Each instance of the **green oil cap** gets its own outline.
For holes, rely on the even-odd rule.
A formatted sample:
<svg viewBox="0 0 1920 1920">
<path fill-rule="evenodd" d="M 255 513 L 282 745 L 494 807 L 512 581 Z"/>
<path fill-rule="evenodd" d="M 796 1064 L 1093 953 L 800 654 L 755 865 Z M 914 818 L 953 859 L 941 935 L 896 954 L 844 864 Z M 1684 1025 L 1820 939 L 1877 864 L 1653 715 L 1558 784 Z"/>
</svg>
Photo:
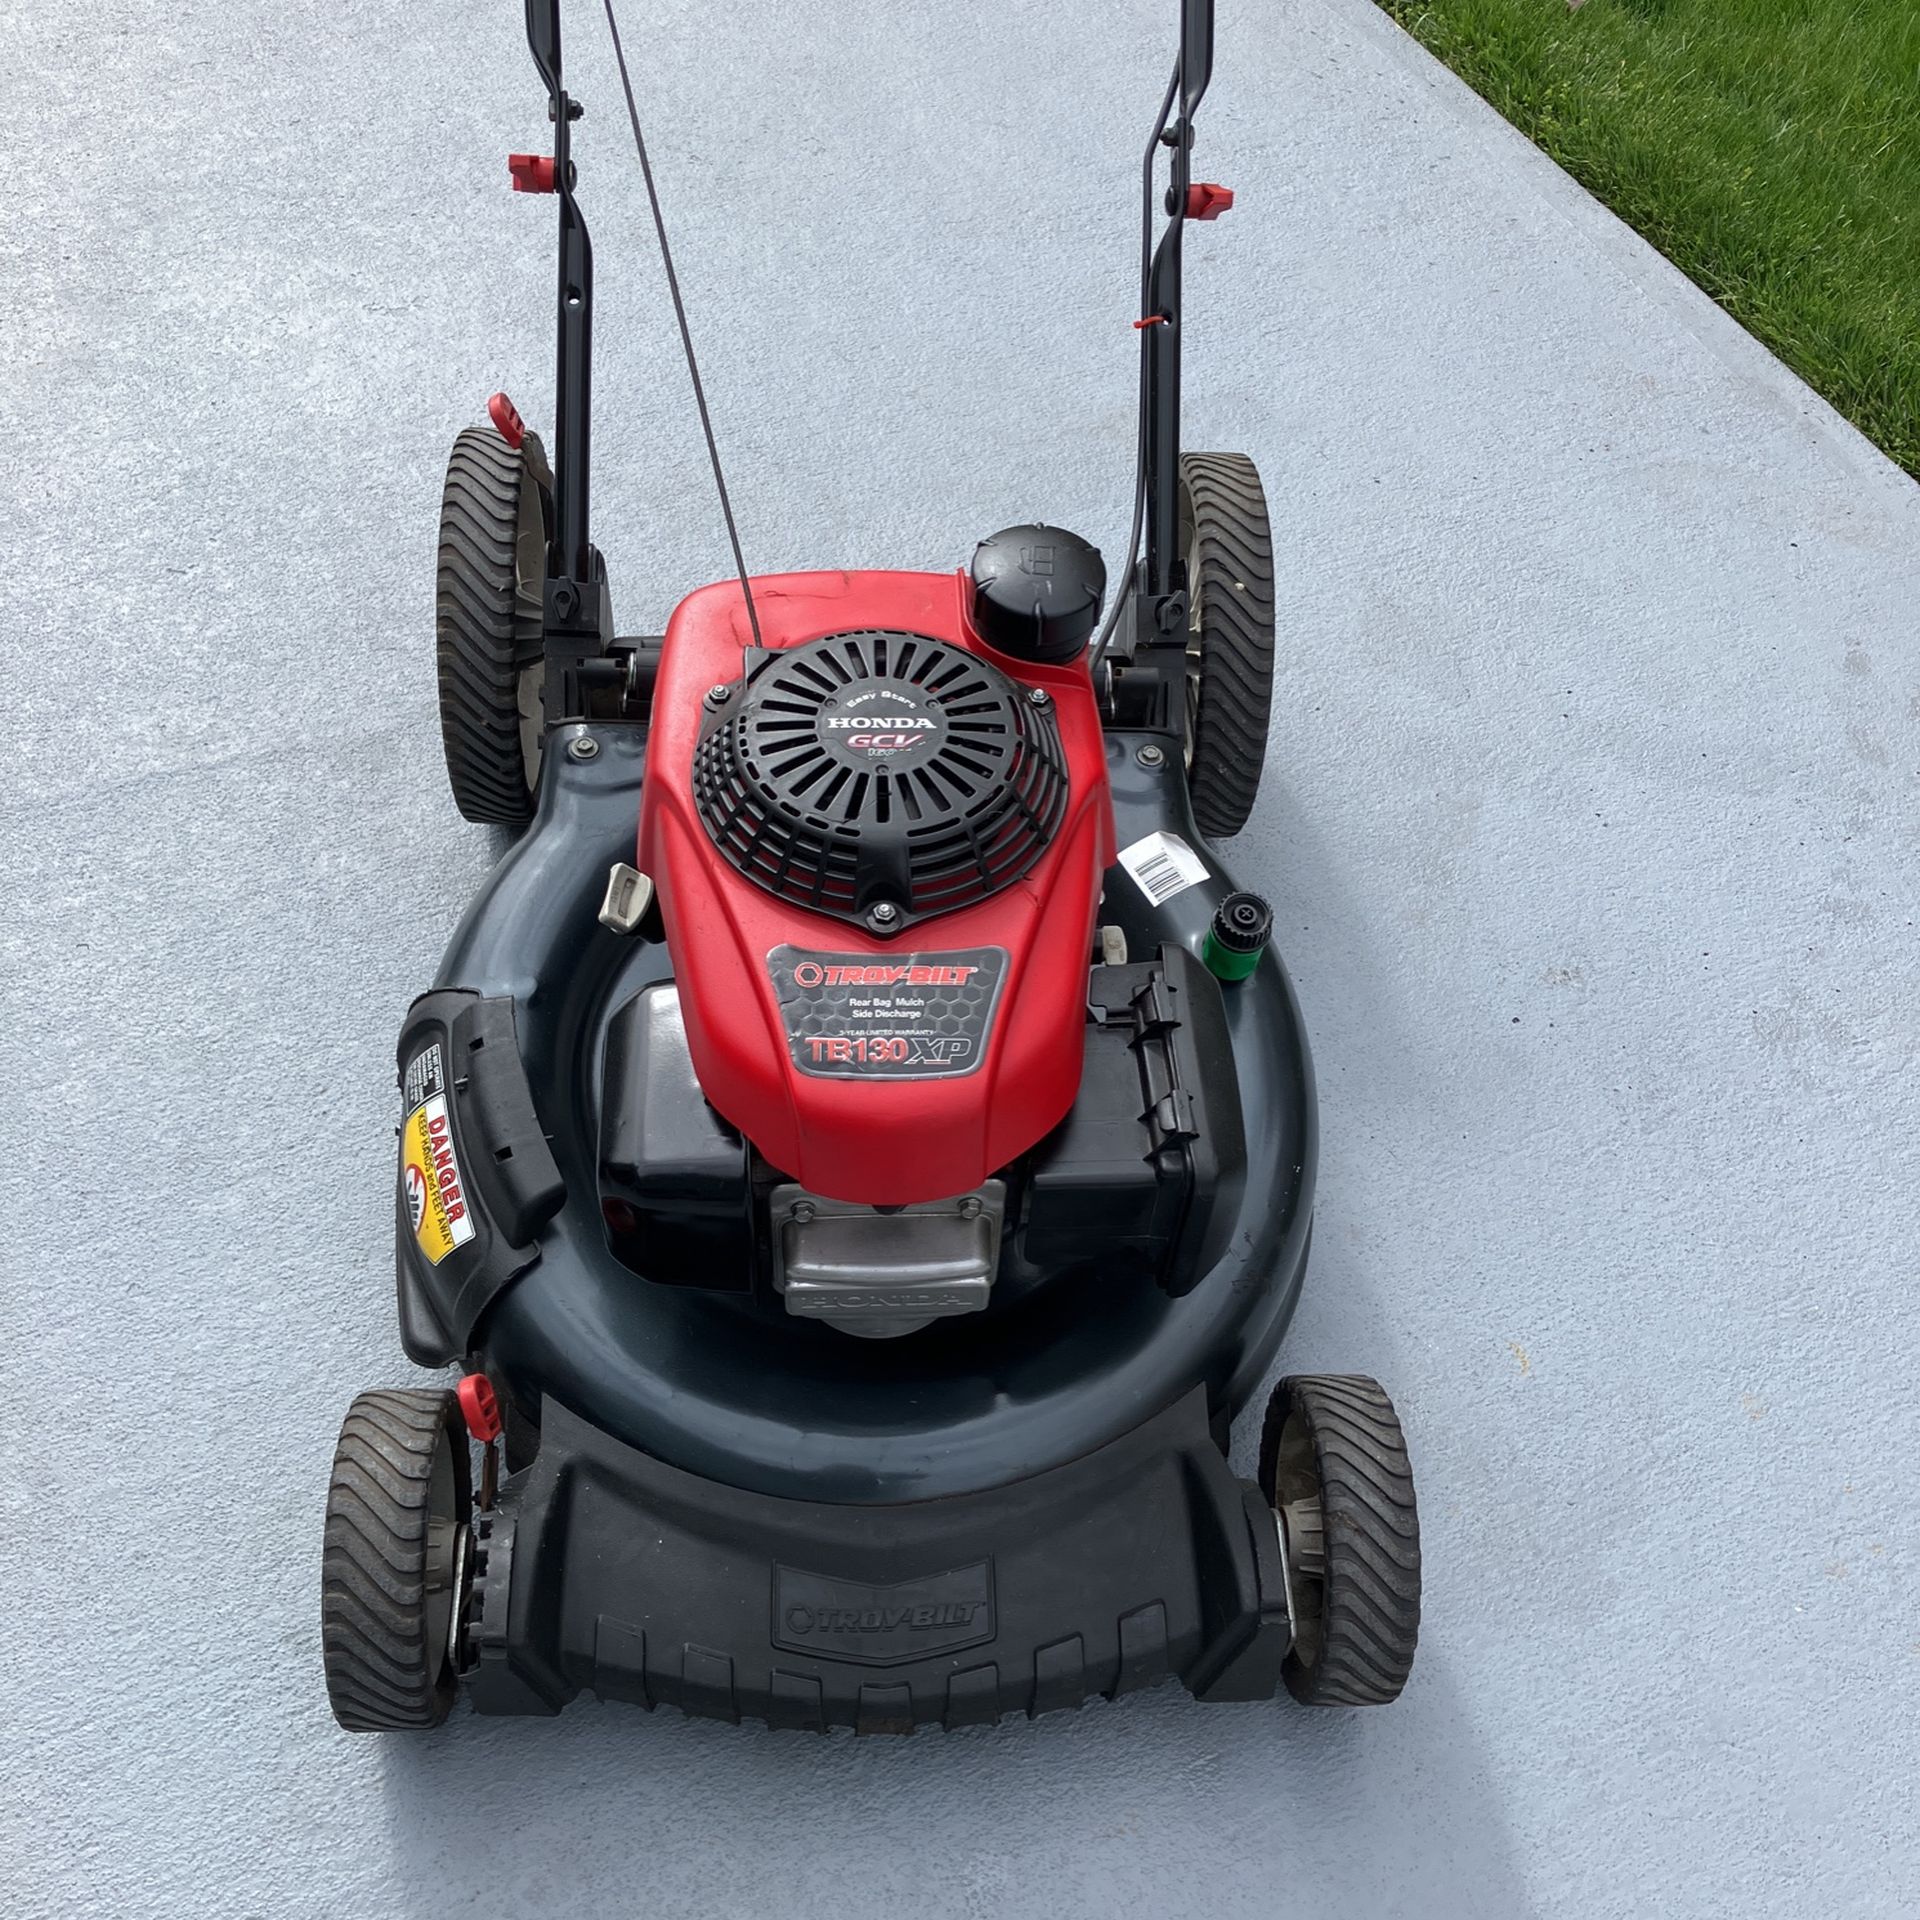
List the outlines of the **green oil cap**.
<svg viewBox="0 0 1920 1920">
<path fill-rule="evenodd" d="M 1240 982 L 1253 972 L 1270 939 L 1273 911 L 1264 898 L 1252 892 L 1236 891 L 1220 903 L 1206 937 L 1202 957 L 1209 970 L 1224 982 Z"/>
</svg>

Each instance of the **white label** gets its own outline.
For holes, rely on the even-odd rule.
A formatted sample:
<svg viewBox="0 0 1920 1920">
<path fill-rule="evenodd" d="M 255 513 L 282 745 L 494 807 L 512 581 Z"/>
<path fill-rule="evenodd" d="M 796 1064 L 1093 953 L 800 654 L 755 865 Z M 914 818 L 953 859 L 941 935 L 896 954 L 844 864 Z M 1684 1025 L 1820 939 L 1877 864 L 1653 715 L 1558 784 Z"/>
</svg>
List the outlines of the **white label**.
<svg viewBox="0 0 1920 1920">
<path fill-rule="evenodd" d="M 1117 858 L 1151 904 L 1157 907 L 1208 877 L 1208 867 L 1185 841 L 1171 833 L 1155 832 L 1121 850 Z"/>
</svg>

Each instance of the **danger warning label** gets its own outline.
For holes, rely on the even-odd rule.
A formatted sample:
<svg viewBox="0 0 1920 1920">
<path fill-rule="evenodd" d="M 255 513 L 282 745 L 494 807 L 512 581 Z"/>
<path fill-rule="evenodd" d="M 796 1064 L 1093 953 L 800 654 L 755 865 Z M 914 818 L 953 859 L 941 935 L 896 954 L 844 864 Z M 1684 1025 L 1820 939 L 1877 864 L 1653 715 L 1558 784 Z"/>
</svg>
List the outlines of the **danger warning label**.
<svg viewBox="0 0 1920 1920">
<path fill-rule="evenodd" d="M 400 1183 L 415 1239 L 428 1260 L 437 1266 L 449 1253 L 472 1240 L 474 1234 L 456 1154 L 447 1104 L 442 1049 L 436 1041 L 410 1061 L 404 1075 L 405 1119 L 401 1130 Z"/>
<path fill-rule="evenodd" d="M 976 1070 L 983 1061 L 1009 957 L 1003 948 L 885 956 L 815 952 L 781 946 L 768 954 L 768 966 L 780 1004 L 791 1056 L 798 1071 L 817 1077 L 917 1079 L 960 1076 Z"/>
</svg>

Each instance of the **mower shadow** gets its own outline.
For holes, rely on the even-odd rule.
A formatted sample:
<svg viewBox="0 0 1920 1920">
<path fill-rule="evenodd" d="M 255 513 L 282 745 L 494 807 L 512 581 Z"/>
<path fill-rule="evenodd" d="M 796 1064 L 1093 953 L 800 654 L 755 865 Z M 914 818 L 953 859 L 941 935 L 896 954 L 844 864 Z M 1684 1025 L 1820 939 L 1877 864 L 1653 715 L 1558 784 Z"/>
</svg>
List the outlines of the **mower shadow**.
<svg viewBox="0 0 1920 1920">
<path fill-rule="evenodd" d="M 582 1701 L 555 1722 L 491 1722 L 463 1712 L 435 1736 L 382 1743 L 389 1883 L 407 1914 L 439 1915 L 469 1897 L 542 1914 L 756 1914 L 774 1919 L 911 1912 L 925 1920 L 1031 1911 L 1049 1916 L 1213 1914 L 1526 1914 L 1529 1902 L 1498 1811 L 1499 1797 L 1445 1657 L 1430 1651 L 1401 1702 L 1387 1710 L 1312 1712 L 1285 1702 L 1238 1708 L 1199 1708 L 1176 1687 L 1037 1721 L 901 1740 L 779 1734 Z M 1253 1824 L 1229 1811 L 1247 1804 L 1249 1775 L 1258 1783 Z"/>
</svg>

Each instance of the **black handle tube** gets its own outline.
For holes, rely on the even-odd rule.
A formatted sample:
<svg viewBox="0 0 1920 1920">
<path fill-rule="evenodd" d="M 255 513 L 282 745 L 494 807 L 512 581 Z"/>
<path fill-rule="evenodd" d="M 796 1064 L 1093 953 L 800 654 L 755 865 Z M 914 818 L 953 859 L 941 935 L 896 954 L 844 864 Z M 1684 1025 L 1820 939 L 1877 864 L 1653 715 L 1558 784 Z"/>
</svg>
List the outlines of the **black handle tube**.
<svg viewBox="0 0 1920 1920">
<path fill-rule="evenodd" d="M 1162 136 L 1172 151 L 1166 202 L 1168 221 L 1155 248 L 1148 274 L 1142 340 L 1142 439 L 1145 492 L 1145 527 L 1142 585 L 1150 617 L 1145 639 L 1172 638 L 1172 631 L 1163 631 L 1171 597 L 1180 589 L 1183 557 L 1179 551 L 1179 481 L 1181 390 L 1182 242 L 1189 186 L 1193 118 L 1210 82 L 1213 53 L 1214 0 L 1182 0 L 1180 57 L 1178 75 L 1179 121 Z M 1174 622 L 1184 645 L 1184 622 Z"/>
<path fill-rule="evenodd" d="M 577 111 L 562 86 L 560 0 L 525 0 L 528 47 L 547 91 L 554 128 L 554 187 L 559 199 L 556 377 L 556 411 L 553 456 L 554 541 L 548 569 L 555 583 L 573 588 L 563 601 L 576 619 L 590 606 L 594 571 L 589 526 L 590 381 L 593 274 L 591 241 L 573 190 L 569 129 Z"/>
</svg>

